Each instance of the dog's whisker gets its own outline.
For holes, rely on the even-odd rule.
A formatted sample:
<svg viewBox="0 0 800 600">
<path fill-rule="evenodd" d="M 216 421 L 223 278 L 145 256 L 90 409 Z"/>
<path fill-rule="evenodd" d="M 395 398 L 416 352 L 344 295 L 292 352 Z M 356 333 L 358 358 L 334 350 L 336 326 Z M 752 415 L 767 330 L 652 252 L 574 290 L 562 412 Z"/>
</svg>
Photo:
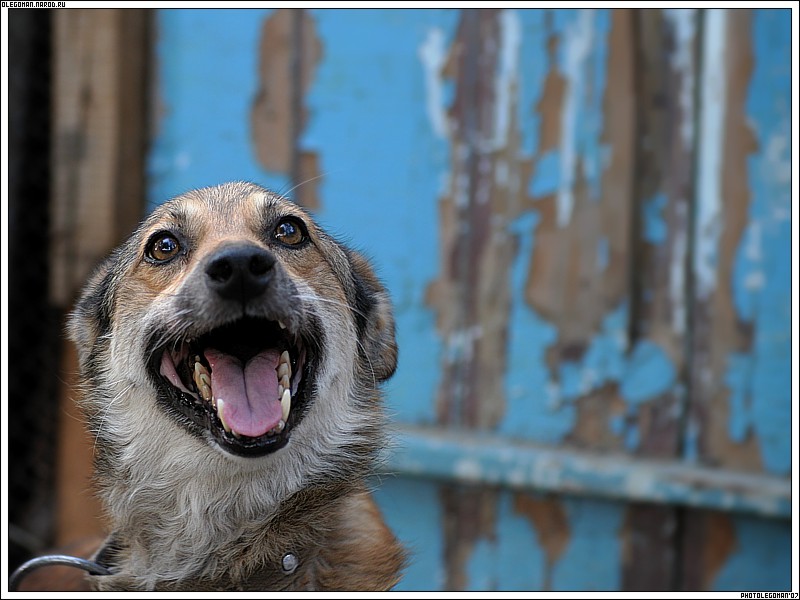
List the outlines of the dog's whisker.
<svg viewBox="0 0 800 600">
<path fill-rule="evenodd" d="M 304 180 L 294 185 L 290 188 L 286 190 L 280 188 L 276 192 L 281 196 L 287 196 L 297 189 L 304 185 L 312 182 L 318 180 L 336 171 L 329 171 L 310 178 Z"/>
<path fill-rule="evenodd" d="M 292 297 L 298 299 L 305 300 L 309 300 L 314 302 L 325 303 L 338 306 L 346 309 L 349 311 L 353 312 L 366 319 L 367 315 L 357 309 L 349 304 L 327 298 L 323 298 L 313 294 L 304 293 L 302 294 L 293 294 Z"/>
</svg>

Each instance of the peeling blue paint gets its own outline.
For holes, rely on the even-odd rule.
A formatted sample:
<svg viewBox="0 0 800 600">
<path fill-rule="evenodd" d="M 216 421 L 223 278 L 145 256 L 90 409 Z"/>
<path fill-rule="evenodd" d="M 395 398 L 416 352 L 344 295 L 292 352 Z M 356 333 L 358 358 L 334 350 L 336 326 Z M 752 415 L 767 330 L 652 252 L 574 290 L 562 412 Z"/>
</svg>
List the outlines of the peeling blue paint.
<svg viewBox="0 0 800 600">
<path fill-rule="evenodd" d="M 563 31 L 563 25 L 557 15 L 559 11 L 537 10 L 521 10 L 515 12 L 519 18 L 523 29 L 519 60 L 518 119 L 522 139 L 521 148 L 524 154 L 531 157 L 535 156 L 540 147 L 541 116 L 535 108 L 540 100 L 547 74 L 554 65 L 550 61 L 547 49 L 547 40 L 550 35 L 559 36 Z M 544 189 L 549 189 L 551 185 L 550 173 L 554 172 L 560 179 L 560 163 L 554 164 L 556 159 L 545 154 L 540 160 L 537 170 L 546 179 L 538 184 L 530 183 L 531 186 L 540 185 Z M 552 17 L 553 23 L 552 29 L 547 27 L 547 19 Z M 547 171 L 543 170 L 542 160 L 547 164 Z M 556 180 L 554 191 L 560 184 Z M 556 171 L 551 169 L 557 165 Z M 531 193 L 533 197 L 539 195 Z"/>
<path fill-rule="evenodd" d="M 441 344 L 436 331 L 435 315 L 425 304 L 426 285 L 438 276 L 439 229 L 438 206 L 442 178 L 449 168 L 449 144 L 432 129 L 426 107 L 426 79 L 419 53 L 431 29 L 438 29 L 444 36 L 444 48 L 450 48 L 459 16 L 457 11 L 429 10 L 313 10 L 313 14 L 324 49 L 311 90 L 306 99 L 311 119 L 302 137 L 303 146 L 318 153 L 322 178 L 319 185 L 322 208 L 318 216 L 325 227 L 363 248 L 374 259 L 396 305 L 398 344 L 401 349 L 398 370 L 387 387 L 391 411 L 401 421 L 435 422 L 435 395 L 438 385 Z M 369 51 L 365 51 L 365 39 L 369 39 Z"/>
<path fill-rule="evenodd" d="M 611 433 L 618 437 L 622 437 L 624 435 L 626 428 L 626 419 L 625 415 L 616 414 L 609 417 L 608 422 L 608 428 Z"/>
<path fill-rule="evenodd" d="M 698 463 L 700 459 L 700 450 L 699 446 L 700 440 L 700 427 L 697 421 L 691 418 L 687 421 L 684 435 L 682 457 L 688 463 Z"/>
<path fill-rule="evenodd" d="M 511 275 L 512 306 L 510 320 L 514 325 L 509 332 L 508 365 L 505 378 L 505 395 L 508 401 L 505 416 L 499 427 L 501 431 L 516 436 L 528 436 L 544 442 L 556 443 L 572 429 L 575 417 L 575 407 L 571 405 L 555 410 L 555 403 L 559 402 L 559 396 L 551 381 L 545 359 L 547 348 L 557 341 L 557 329 L 523 304 L 525 283 L 534 244 L 534 230 L 538 220 L 538 214 L 532 212 L 522 216 L 510 225 L 510 230 L 519 238 L 519 250 Z"/>
<path fill-rule="evenodd" d="M 736 539 L 735 551 L 721 568 L 711 586 L 712 591 L 783 590 L 787 591 L 792 589 L 792 531 L 784 522 L 734 515 L 733 520 Z"/>
<path fill-rule="evenodd" d="M 398 478 L 390 476 L 376 483 L 374 495 L 388 524 L 410 553 L 409 564 L 400 583 L 393 589 L 397 591 L 432 590 L 444 589 L 445 572 L 442 542 L 443 521 L 438 484 L 429 481 L 407 478 Z"/>
<path fill-rule="evenodd" d="M 597 271 L 601 273 L 606 271 L 610 263 L 610 244 L 607 237 L 603 237 L 598 240 L 597 245 L 596 265 Z"/>
<path fill-rule="evenodd" d="M 758 151 L 748 157 L 747 169 L 751 190 L 748 224 L 736 253 L 731 284 L 735 306 L 740 319 L 753 325 L 752 347 L 748 353 L 733 353 L 728 358 L 725 382 L 730 391 L 731 413 L 728 432 L 733 440 L 740 442 L 747 431 L 752 430 L 759 444 L 764 467 L 772 472 L 788 474 L 791 467 L 791 242 L 791 60 L 791 21 L 786 10 L 755 10 L 752 33 L 755 65 L 747 96 L 746 111 L 758 141 Z"/>
<path fill-rule="evenodd" d="M 507 492 L 500 493 L 496 507 L 496 532 L 491 539 L 481 539 L 477 542 L 467 563 L 467 572 L 469 579 L 467 591 L 521 591 L 542 589 L 544 581 L 544 570 L 546 558 L 538 541 L 537 533 L 528 519 L 515 513 L 513 509 L 513 495 Z"/>
<path fill-rule="evenodd" d="M 591 200 L 600 200 L 602 177 L 607 161 L 607 146 L 601 142 L 604 116 L 603 107 L 607 77 L 608 46 L 607 41 L 610 30 L 610 10 L 581 9 L 576 11 L 562 11 L 567 22 L 564 27 L 563 41 L 559 46 L 559 67 L 567 82 L 567 89 L 562 121 L 562 164 L 561 183 L 573 189 L 578 177 L 578 164 L 570 155 L 580 161 L 583 174 L 589 186 Z"/>
<path fill-rule="evenodd" d="M 626 422 L 627 425 L 624 434 L 623 444 L 628 451 L 635 451 L 639 446 L 641 439 L 640 431 L 638 427 L 631 424 L 631 422 Z"/>
<path fill-rule="evenodd" d="M 560 560 L 556 563 L 553 574 L 553 590 L 570 590 L 593 591 L 616 590 L 620 588 L 621 562 L 620 534 L 625 507 L 608 501 L 565 498 L 564 503 L 567 513 L 570 532 L 569 542 Z"/>
<path fill-rule="evenodd" d="M 667 196 L 663 193 L 658 193 L 643 204 L 643 217 L 644 239 L 651 244 L 657 245 L 666 242 L 668 227 L 663 215 L 663 211 L 667 204 Z"/>
<path fill-rule="evenodd" d="M 556 192 L 558 190 L 561 178 L 560 156 L 554 149 L 543 154 L 536 162 L 534 175 L 531 179 L 528 192 L 532 198 L 540 198 Z"/>
<path fill-rule="evenodd" d="M 729 423 L 729 434 L 732 440 L 738 443 L 745 442 L 748 434 L 752 432 L 752 412 L 750 403 L 751 395 L 750 385 L 752 381 L 752 362 L 750 354 L 732 353 L 728 355 L 728 364 L 724 380 L 730 391 L 728 401 L 730 410 Z"/>
<path fill-rule="evenodd" d="M 148 185 L 149 205 L 153 207 L 176 195 L 193 188 L 235 180 L 250 180 L 278 190 L 291 187 L 286 173 L 269 173 L 259 164 L 252 149 L 250 116 L 258 84 L 258 49 L 262 23 L 273 11 L 265 9 L 229 10 L 178 9 L 158 11 L 158 33 L 156 45 L 159 109 L 164 115 L 158 122 L 157 131 L 148 160 Z"/>
<path fill-rule="evenodd" d="M 432 95 L 420 51 L 433 38 L 442 60 L 450 49 L 460 14 L 457 10 L 312 11 L 324 49 L 307 102 L 310 120 L 299 144 L 320 157 L 320 222 L 373 257 L 396 305 L 401 367 L 388 385 L 390 412 L 398 421 L 433 424 L 442 347 L 432 313 L 425 305 L 425 287 L 438 275 L 439 229 L 438 201 L 451 166 L 446 114 L 455 94 L 452 81 L 438 77 L 439 92 Z M 626 501 L 645 501 L 771 515 L 783 521 L 734 516 L 738 547 L 713 582 L 717 590 L 788 588 L 791 500 L 788 481 L 653 463 L 542 448 L 517 448 L 505 437 L 496 444 L 406 436 L 409 445 L 392 456 L 389 469 L 431 479 L 389 478 L 375 483 L 376 497 L 389 523 L 413 554 L 399 591 L 442 589 L 445 581 L 439 480 L 448 480 L 616 499 L 616 503 L 572 496 L 565 499 L 571 536 L 552 574 L 554 589 L 609 590 L 620 587 L 620 533 Z M 747 163 L 751 192 L 749 220 L 735 258 L 730 286 L 739 319 L 754 328 L 752 349 L 729 354 L 723 382 L 730 391 L 729 435 L 736 443 L 755 435 L 767 470 L 782 475 L 789 472 L 791 435 L 790 361 L 791 207 L 790 191 L 790 22 L 787 11 L 755 10 L 753 25 L 755 68 L 745 108 L 760 147 Z M 183 10 L 158 10 L 158 82 L 164 113 L 149 158 L 149 198 L 152 205 L 187 189 L 231 179 L 250 179 L 280 190 L 290 187 L 287 173 L 267 173 L 256 161 L 250 134 L 250 112 L 256 93 L 259 34 L 270 10 Z M 606 385 L 617 385 L 626 412 L 607 419 L 606 426 L 631 452 L 640 446 L 639 407 L 678 386 L 675 366 L 660 346 L 646 339 L 629 348 L 627 332 L 630 309 L 622 302 L 608 312 L 580 358 L 548 368 L 547 353 L 559 340 L 559 330 L 525 303 L 525 287 L 541 214 L 532 209 L 508 225 L 520 244 L 512 268 L 507 372 L 502 383 L 508 407 L 498 433 L 547 444 L 559 444 L 576 427 L 577 399 Z M 597 199 L 610 150 L 601 141 L 610 19 L 609 11 L 514 10 L 522 29 L 517 110 L 524 156 L 539 159 L 527 189 L 532 198 L 571 192 L 580 171 L 587 178 L 590 198 Z M 545 561 L 535 529 L 512 510 L 510 492 L 499 493 L 497 539 L 479 541 L 467 566 L 470 586 L 479 589 L 540 589 Z M 574 94 L 566 112 L 575 127 L 562 131 L 558 149 L 539 155 L 541 116 L 535 111 L 550 67 L 556 67 Z M 665 196 L 659 193 L 643 205 L 644 239 L 655 245 L 666 241 Z M 699 423 L 687 422 L 684 461 L 698 461 Z M 597 271 L 609 265 L 608 239 L 597 244 Z M 548 35 L 556 36 L 556 56 L 548 57 Z M 703 267 L 716 267 L 715 255 Z"/>
<path fill-rule="evenodd" d="M 629 402 L 637 405 L 655 398 L 669 390 L 675 382 L 676 372 L 674 366 L 661 347 L 648 340 L 641 340 L 635 346 L 627 362 L 620 389 L 622 396 Z"/>
<path fill-rule="evenodd" d="M 565 361 L 559 364 L 557 378 L 542 368 L 547 347 L 557 339 L 554 328 L 534 315 L 528 307 L 512 315 L 513 322 L 517 324 L 511 333 L 509 355 L 512 360 L 506 380 L 509 407 L 500 431 L 549 443 L 558 442 L 571 431 L 576 419 L 575 400 L 611 383 L 618 384 L 621 397 L 628 405 L 628 416 L 635 415 L 636 407 L 657 398 L 678 385 L 675 365 L 660 346 L 646 339 L 640 340 L 628 354 L 626 323 L 629 311 L 626 303 L 621 303 L 615 310 L 610 312 L 604 320 L 600 331 L 594 336 L 580 361 Z M 638 447 L 640 435 L 631 418 L 628 425 L 608 421 L 613 434 L 623 435 L 626 447 L 632 450 Z M 527 271 L 527 257 L 515 266 L 512 275 L 512 297 L 522 294 L 523 276 Z M 533 240 L 523 236 L 519 254 L 525 257 Z M 547 395 L 537 394 L 537 390 L 547 390 Z M 543 421 L 546 425 L 546 431 L 539 427 Z"/>
</svg>

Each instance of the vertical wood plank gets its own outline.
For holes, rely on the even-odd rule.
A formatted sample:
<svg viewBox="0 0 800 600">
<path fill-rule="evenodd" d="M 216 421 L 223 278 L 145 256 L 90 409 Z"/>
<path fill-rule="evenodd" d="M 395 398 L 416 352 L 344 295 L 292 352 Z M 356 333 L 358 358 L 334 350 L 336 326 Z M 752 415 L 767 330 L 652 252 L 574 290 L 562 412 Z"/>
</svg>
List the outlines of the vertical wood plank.
<svg viewBox="0 0 800 600">
<path fill-rule="evenodd" d="M 637 146 L 635 169 L 635 219 L 631 273 L 631 335 L 634 340 L 648 340 L 664 350 L 680 375 L 685 373 L 688 321 L 686 288 L 695 152 L 695 100 L 697 76 L 697 10 L 645 10 L 636 12 Z M 678 576 L 679 514 L 673 507 L 629 504 L 623 532 L 624 548 L 622 582 L 623 590 L 673 590 Z M 680 457 L 686 387 L 677 383 L 640 407 L 637 416 L 640 444 L 635 450 L 637 454 L 668 459 Z"/>
<path fill-rule="evenodd" d="M 305 99 L 313 80 L 316 67 L 322 55 L 322 46 L 317 34 L 314 20 L 308 11 L 300 9 L 278 9 L 265 19 L 262 27 L 259 51 L 259 86 L 251 113 L 252 135 L 258 160 L 266 170 L 288 175 L 291 186 L 291 190 L 279 190 L 295 198 L 297 204 L 316 211 L 321 208 L 317 190 L 320 177 L 317 153 L 302 148 L 300 137 L 307 125 L 308 115 Z"/>
<path fill-rule="evenodd" d="M 694 229 L 694 279 L 690 423 L 687 440 L 687 457 L 713 465 L 787 475 L 790 471 L 790 384 L 789 343 L 790 311 L 790 191 L 788 134 L 790 96 L 788 57 L 791 37 L 789 24 L 780 11 L 710 10 L 705 14 L 704 84 L 698 164 L 697 214 Z"/>
<path fill-rule="evenodd" d="M 752 436 L 736 444 L 728 434 L 730 417 L 729 392 L 724 382 L 729 353 L 747 353 L 752 343 L 753 330 L 738 318 L 731 293 L 732 269 L 735 252 L 746 226 L 750 192 L 746 159 L 756 149 L 755 140 L 746 119 L 744 98 L 753 70 L 752 41 L 748 31 L 751 18 L 749 10 L 734 11 L 715 9 L 704 13 L 703 82 L 701 93 L 696 217 L 693 234 L 692 366 L 689 381 L 691 397 L 686 446 L 689 458 L 740 469 L 760 470 L 758 443 Z"/>
<path fill-rule="evenodd" d="M 51 203 L 51 267 L 50 296 L 54 305 L 68 309 L 80 287 L 96 263 L 130 232 L 141 217 L 144 205 L 144 157 L 148 130 L 146 116 L 150 14 L 147 10 L 57 10 L 54 27 L 53 184 Z M 90 440 L 77 420 L 79 416 L 74 404 L 76 356 L 71 348 L 65 348 L 63 369 L 65 382 L 61 392 L 62 415 L 59 441 L 57 542 L 64 544 L 76 537 L 100 531 L 99 507 L 88 488 L 87 478 L 91 470 L 92 448 Z"/>
<path fill-rule="evenodd" d="M 501 390 L 491 384 L 499 379 L 504 369 L 504 347 L 507 310 L 502 310 L 504 293 L 509 288 L 501 282 L 506 271 L 497 254 L 505 246 L 492 243 L 502 230 L 492 224 L 492 215 L 504 215 L 506 195 L 494 185 L 495 155 L 492 141 L 496 132 L 494 116 L 498 100 L 494 84 L 498 75 L 498 54 L 500 47 L 500 13 L 495 10 L 463 10 L 445 72 L 455 81 L 455 98 L 450 108 L 452 157 L 449 194 L 440 201 L 442 260 L 440 277 L 429 289 L 428 301 L 437 310 L 439 329 L 449 349 L 443 365 L 442 385 L 439 391 L 438 413 L 441 424 L 487 429 L 495 424 L 502 406 Z M 457 590 L 468 589 L 468 561 L 479 539 L 493 535 L 496 512 L 496 491 L 446 485 L 441 490 L 446 588 Z M 489 286 L 497 277 L 502 279 L 498 286 Z"/>
<path fill-rule="evenodd" d="M 790 209 L 788 131 L 790 96 L 788 62 L 791 26 L 779 10 L 703 10 L 702 84 L 699 116 L 696 201 L 692 243 L 689 372 L 689 401 L 684 446 L 686 459 L 737 470 L 788 474 L 791 461 L 789 449 L 790 430 L 789 301 Z M 684 511 L 681 517 L 681 590 L 710 590 L 731 555 L 743 544 L 730 515 L 709 511 Z M 743 551 L 760 552 L 754 546 Z"/>
</svg>

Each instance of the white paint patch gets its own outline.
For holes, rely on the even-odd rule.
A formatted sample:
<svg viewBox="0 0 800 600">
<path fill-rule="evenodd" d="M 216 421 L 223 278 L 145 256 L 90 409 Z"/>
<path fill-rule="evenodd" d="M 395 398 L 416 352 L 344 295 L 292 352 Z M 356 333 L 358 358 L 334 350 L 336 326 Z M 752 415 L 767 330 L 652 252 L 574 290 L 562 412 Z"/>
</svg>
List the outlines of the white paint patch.
<svg viewBox="0 0 800 600">
<path fill-rule="evenodd" d="M 762 246 L 762 229 L 760 221 L 754 219 L 750 224 L 746 232 L 745 255 L 748 260 L 752 262 L 761 262 L 763 257 Z"/>
<path fill-rule="evenodd" d="M 694 234 L 696 238 L 696 255 L 693 263 L 698 295 L 702 299 L 707 299 L 716 287 L 717 258 L 718 244 L 723 225 L 721 189 L 722 163 L 725 139 L 724 133 L 726 89 L 726 45 L 727 11 L 723 9 L 709 9 L 704 24 L 700 118 L 698 171 L 696 197 L 698 202 L 697 225 Z"/>
<path fill-rule="evenodd" d="M 444 33 L 440 28 L 432 28 L 428 32 L 425 40 L 419 48 L 418 55 L 423 67 L 425 79 L 426 101 L 427 114 L 434 132 L 440 139 L 446 139 L 449 131 L 446 109 L 444 105 L 444 93 L 442 77 L 442 71 L 446 58 L 445 38 Z"/>
<path fill-rule="evenodd" d="M 664 9 L 664 16 L 671 25 L 674 32 L 675 49 L 671 57 L 671 65 L 680 77 L 679 103 L 681 110 L 681 121 L 680 128 L 681 138 L 686 151 L 691 150 L 694 130 L 694 87 L 695 83 L 694 70 L 694 63 L 692 50 L 696 34 L 696 9 L 687 8 L 679 9 Z"/>
<path fill-rule="evenodd" d="M 480 481 L 482 478 L 482 470 L 480 464 L 475 460 L 465 458 L 458 461 L 455 465 L 453 470 L 456 477 L 461 480 L 472 481 Z"/>
<path fill-rule="evenodd" d="M 750 272 L 745 278 L 744 283 L 745 287 L 748 291 L 755 292 L 759 291 L 764 287 L 765 281 L 765 276 L 763 272 L 759 270 Z"/>
<path fill-rule="evenodd" d="M 636 499 L 649 499 L 657 495 L 657 479 L 655 475 L 642 469 L 636 469 L 631 472 L 629 476 L 625 481 L 624 490 L 627 496 Z"/>
<path fill-rule="evenodd" d="M 672 329 L 678 335 L 684 334 L 686 329 L 686 299 L 685 295 L 686 285 L 686 275 L 685 268 L 688 248 L 686 230 L 678 226 L 675 230 L 669 269 L 669 293 L 671 308 Z M 677 204 L 685 214 L 685 205 L 682 200 Z"/>
<path fill-rule="evenodd" d="M 476 341 L 482 337 L 483 331 L 481 325 L 476 325 L 455 331 L 448 336 L 445 360 L 452 364 L 452 363 L 464 361 L 468 362 L 472 360 Z"/>
<path fill-rule="evenodd" d="M 594 10 L 586 9 L 578 12 L 578 18 L 566 28 L 564 44 L 564 74 L 566 81 L 566 99 L 561 114 L 561 142 L 560 147 L 561 177 L 557 200 L 557 225 L 564 228 L 570 221 L 574 204 L 573 190 L 577 164 L 576 133 L 585 76 L 584 67 L 591 54 L 593 39 L 593 30 Z"/>
<path fill-rule="evenodd" d="M 508 165 L 506 161 L 501 159 L 496 161 L 495 162 L 494 178 L 495 184 L 500 187 L 507 186 L 509 181 L 509 169 Z"/>
<path fill-rule="evenodd" d="M 780 186 L 789 186 L 791 182 L 792 169 L 789 139 L 787 134 L 790 130 L 790 123 L 784 123 L 781 127 L 782 132 L 777 132 L 770 136 L 767 141 L 764 153 L 763 169 L 767 172 L 762 172 L 762 177 L 767 181 L 771 181 Z"/>
<path fill-rule="evenodd" d="M 505 10 L 500 13 L 500 38 L 499 69 L 495 83 L 495 115 L 493 149 L 498 150 L 504 148 L 507 142 L 511 118 L 511 113 L 514 102 L 512 102 L 515 89 L 518 69 L 521 40 L 521 27 L 519 18 L 515 10 Z"/>
</svg>

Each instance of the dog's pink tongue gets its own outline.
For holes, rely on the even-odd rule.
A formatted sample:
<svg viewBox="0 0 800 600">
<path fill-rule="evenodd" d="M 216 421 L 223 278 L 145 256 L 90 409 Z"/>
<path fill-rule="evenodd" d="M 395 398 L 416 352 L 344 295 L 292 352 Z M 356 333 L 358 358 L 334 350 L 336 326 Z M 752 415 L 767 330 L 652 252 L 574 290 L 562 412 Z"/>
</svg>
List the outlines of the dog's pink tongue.
<svg viewBox="0 0 800 600">
<path fill-rule="evenodd" d="M 257 437 L 265 434 L 276 426 L 282 417 L 281 406 L 278 397 L 278 382 L 276 370 L 280 356 L 278 352 L 273 350 L 264 351 L 250 359 L 245 366 L 235 357 L 210 348 L 205 351 L 205 356 L 211 368 L 211 385 L 215 398 L 223 400 L 221 417 L 232 430 L 242 436 Z"/>
</svg>

